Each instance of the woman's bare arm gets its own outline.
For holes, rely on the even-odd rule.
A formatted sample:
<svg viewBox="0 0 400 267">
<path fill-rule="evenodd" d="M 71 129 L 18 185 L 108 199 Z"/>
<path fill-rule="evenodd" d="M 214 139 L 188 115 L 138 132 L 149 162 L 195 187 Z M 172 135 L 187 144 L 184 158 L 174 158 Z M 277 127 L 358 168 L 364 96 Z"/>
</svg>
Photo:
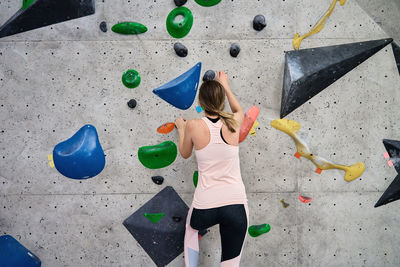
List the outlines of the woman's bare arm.
<svg viewBox="0 0 400 267">
<path fill-rule="evenodd" d="M 191 136 L 192 136 L 193 121 L 184 121 L 183 118 L 178 118 L 175 122 L 175 124 L 177 128 L 179 137 L 179 141 L 178 148 L 180 153 L 182 157 L 186 159 L 190 157 L 192 153 L 193 148 L 193 144 Z"/>
<path fill-rule="evenodd" d="M 221 71 L 218 71 L 217 76 L 218 81 L 222 84 L 225 89 L 225 91 L 231 110 L 234 115 L 235 119 L 241 124 L 243 122 L 244 114 L 243 110 L 239 102 L 236 97 L 231 90 L 228 82 L 228 78 L 225 72 Z"/>
</svg>

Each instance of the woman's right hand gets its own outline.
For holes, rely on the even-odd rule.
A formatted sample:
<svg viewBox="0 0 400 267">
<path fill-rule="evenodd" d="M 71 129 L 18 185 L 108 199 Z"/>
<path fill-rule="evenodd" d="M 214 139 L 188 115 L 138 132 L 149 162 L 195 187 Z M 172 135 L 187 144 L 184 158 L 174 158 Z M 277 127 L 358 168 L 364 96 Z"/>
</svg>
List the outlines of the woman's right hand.
<svg viewBox="0 0 400 267">
<path fill-rule="evenodd" d="M 226 90 L 228 90 L 229 89 L 228 78 L 227 74 L 223 71 L 218 71 L 217 74 L 217 79 L 225 89 Z"/>
</svg>

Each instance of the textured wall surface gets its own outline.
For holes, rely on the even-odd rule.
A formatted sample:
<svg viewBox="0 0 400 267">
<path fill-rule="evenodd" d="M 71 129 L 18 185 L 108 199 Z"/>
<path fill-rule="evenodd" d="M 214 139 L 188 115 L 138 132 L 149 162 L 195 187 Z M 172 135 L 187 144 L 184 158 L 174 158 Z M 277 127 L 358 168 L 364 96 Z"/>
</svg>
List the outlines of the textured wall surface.
<svg viewBox="0 0 400 267">
<path fill-rule="evenodd" d="M 179 41 L 189 48 L 189 56 L 180 59 L 173 50 L 174 39 L 165 30 L 165 19 L 174 6 L 173 0 L 97 0 L 94 15 L 0 39 L 0 233 L 13 235 L 42 260 L 44 266 L 154 266 L 153 262 L 124 227 L 121 222 L 168 184 L 173 186 L 189 206 L 194 190 L 191 176 L 197 167 L 195 157 L 185 160 L 179 156 L 171 166 L 157 170 L 146 169 L 138 160 L 137 151 L 140 146 L 157 144 L 167 140 L 178 141 L 177 131 L 162 136 L 155 131 L 158 126 L 181 116 L 189 119 L 203 116 L 195 111 L 196 102 L 186 112 L 176 109 L 153 94 L 152 90 L 181 74 L 201 60 L 203 65 L 202 74 L 208 69 L 226 70 L 232 89 L 246 110 L 255 104 L 261 109 L 256 136 L 247 138 L 240 146 L 241 169 L 249 200 L 250 224 L 270 223 L 272 231 L 257 238 L 247 237 L 242 262 L 244 266 L 400 266 L 400 201 L 376 209 L 372 207 L 396 175 L 394 168 L 389 167 L 381 154 L 385 151 L 382 138 L 400 140 L 400 81 L 390 44 L 289 115 L 288 118 L 299 121 L 312 151 L 335 162 L 348 165 L 362 160 L 367 166 L 362 177 L 350 183 L 344 182 L 342 170 L 329 170 L 317 175 L 311 162 L 293 157 L 295 146 L 289 136 L 272 128 L 269 122 L 279 117 L 283 73 L 284 51 L 292 50 L 292 38 L 295 33 L 305 34 L 329 6 L 329 0 L 255 0 L 249 1 L 223 0 L 219 5 L 207 8 L 190 1 L 185 5 L 193 11 L 194 21 L 191 33 Z M 94 178 L 82 181 L 68 179 L 49 166 L 47 158 L 56 144 L 70 137 L 87 122 L 97 128 L 107 163 L 102 173 Z M 301 49 L 389 37 L 354 0 L 350 0 L 343 6 L 338 5 L 320 33 L 304 40 Z M 219 266 L 220 246 L 218 227 L 214 227 L 200 242 L 200 266 Z M 126 19 L 147 25 L 149 32 L 136 36 L 122 36 L 111 32 L 110 26 Z M 121 74 L 129 68 L 136 69 L 143 79 L 140 87 L 130 90 L 121 84 Z M 20 1 L 2 0 L 0 4 L 0 25 L 21 7 Z M 256 14 L 264 14 L 268 26 L 261 32 L 253 31 L 252 20 Z M 238 42 L 242 49 L 237 59 L 228 55 L 231 42 Z M 163 175 L 166 181 L 160 186 L 152 182 L 151 175 Z M 298 194 L 310 196 L 314 199 L 310 204 L 300 203 Z M 133 111 L 125 103 L 134 97 L 139 103 Z M 99 23 L 104 20 L 108 23 L 109 32 L 100 32 Z M 182 255 L 168 266 L 184 266 Z M 279 201 L 283 198 L 291 205 L 285 210 Z"/>
<path fill-rule="evenodd" d="M 400 43 L 400 28 L 398 27 L 400 19 L 400 1 L 398 0 L 389 1 L 383 0 L 356 0 L 359 5 L 369 14 L 378 25 L 398 43 Z"/>
</svg>

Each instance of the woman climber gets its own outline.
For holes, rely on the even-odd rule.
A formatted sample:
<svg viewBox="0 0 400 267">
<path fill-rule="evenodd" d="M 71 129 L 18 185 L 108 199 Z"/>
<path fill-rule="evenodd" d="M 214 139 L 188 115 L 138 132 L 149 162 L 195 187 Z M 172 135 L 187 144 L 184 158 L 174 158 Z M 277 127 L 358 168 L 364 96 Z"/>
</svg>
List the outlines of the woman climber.
<svg viewBox="0 0 400 267">
<path fill-rule="evenodd" d="M 221 267 L 239 266 L 242 251 L 248 224 L 248 213 L 247 198 L 240 171 L 239 148 L 239 134 L 244 115 L 242 107 L 229 87 L 227 75 L 221 71 L 217 73 L 217 81 L 212 80 L 204 82 L 199 89 L 199 104 L 204 109 L 205 117 L 198 119 L 186 121 L 182 118 L 178 118 L 175 122 L 179 135 L 179 150 L 182 157 L 186 159 L 192 155 L 193 146 L 197 160 L 199 177 L 192 204 L 189 210 L 186 222 L 186 229 L 184 243 L 185 267 L 196 267 L 199 253 L 198 232 L 219 223 L 222 249 L 221 262 Z M 224 112 L 225 102 L 225 96 L 227 96 L 232 113 Z"/>
</svg>

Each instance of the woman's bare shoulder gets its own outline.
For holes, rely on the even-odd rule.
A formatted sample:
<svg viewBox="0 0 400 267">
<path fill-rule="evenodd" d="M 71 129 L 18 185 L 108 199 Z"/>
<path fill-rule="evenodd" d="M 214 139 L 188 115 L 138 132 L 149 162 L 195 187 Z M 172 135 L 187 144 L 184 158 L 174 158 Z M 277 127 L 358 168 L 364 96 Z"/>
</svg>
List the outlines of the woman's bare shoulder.
<svg viewBox="0 0 400 267">
<path fill-rule="evenodd" d="M 187 121 L 193 125 L 197 125 L 201 123 L 202 119 L 201 118 L 197 119 L 192 119 Z"/>
<path fill-rule="evenodd" d="M 190 128 L 196 128 L 200 126 L 201 124 L 201 119 L 192 119 L 187 121 L 187 126 L 188 124 Z"/>
</svg>

